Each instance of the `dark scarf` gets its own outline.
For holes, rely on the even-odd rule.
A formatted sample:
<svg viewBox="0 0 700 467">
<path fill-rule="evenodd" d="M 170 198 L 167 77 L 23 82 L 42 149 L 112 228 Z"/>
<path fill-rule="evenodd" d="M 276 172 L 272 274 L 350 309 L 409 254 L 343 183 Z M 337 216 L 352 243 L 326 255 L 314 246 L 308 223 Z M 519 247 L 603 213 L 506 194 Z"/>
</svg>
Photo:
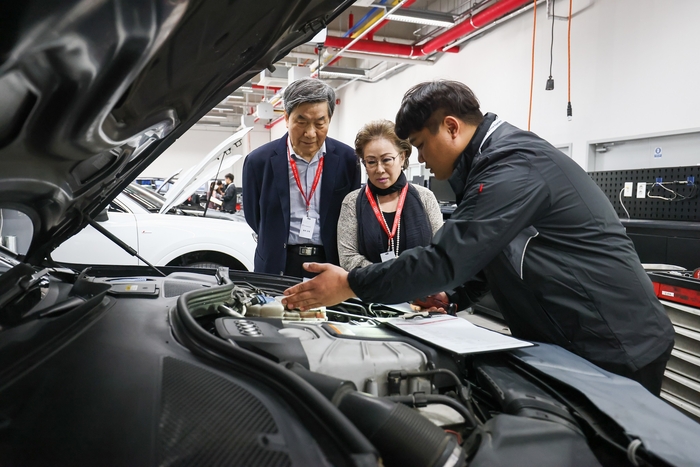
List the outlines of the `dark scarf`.
<svg viewBox="0 0 700 467">
<path fill-rule="evenodd" d="M 356 204 L 356 214 L 358 229 L 358 252 L 374 263 L 381 262 L 380 254 L 386 252 L 388 237 L 379 223 L 365 194 L 365 189 L 361 187 Z M 418 246 L 425 246 L 429 244 L 432 238 L 432 229 L 419 194 L 415 187 L 410 183 L 401 217 L 401 237 L 406 239 L 406 249 Z M 376 196 L 381 196 L 401 190 L 408 183 L 403 172 L 395 184 L 384 190 L 378 189 L 368 182 L 371 192 Z"/>
<path fill-rule="evenodd" d="M 407 183 L 407 179 L 404 173 L 401 171 L 400 175 L 394 184 L 384 190 L 375 186 L 368 180 L 368 184 L 372 193 L 376 196 L 384 196 L 396 192 L 400 191 Z"/>
<path fill-rule="evenodd" d="M 473 136 L 461 155 L 457 159 L 452 176 L 448 180 L 452 188 L 456 195 L 456 204 L 460 203 L 465 193 L 467 180 L 473 161 L 477 154 L 480 146 L 492 124 L 498 116 L 492 113 L 487 113 L 482 121 L 477 128 Z"/>
</svg>

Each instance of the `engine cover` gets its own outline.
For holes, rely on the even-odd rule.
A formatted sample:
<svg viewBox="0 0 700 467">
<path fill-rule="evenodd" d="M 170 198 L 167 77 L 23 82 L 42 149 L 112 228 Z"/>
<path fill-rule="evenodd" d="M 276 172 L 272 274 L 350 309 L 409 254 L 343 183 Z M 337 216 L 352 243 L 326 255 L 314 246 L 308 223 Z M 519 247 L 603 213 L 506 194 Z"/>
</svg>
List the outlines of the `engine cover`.
<svg viewBox="0 0 700 467">
<path fill-rule="evenodd" d="M 215 322 L 218 335 L 240 346 L 278 361 L 294 361 L 306 366 L 309 370 L 353 382 L 359 390 L 378 396 L 388 395 L 388 373 L 393 370 L 422 371 L 426 369 L 428 359 L 424 352 L 402 339 L 390 330 L 376 327 L 365 328 L 341 323 L 326 323 L 284 322 L 280 320 L 220 318 Z M 406 394 L 425 384 L 424 378 L 410 378 L 402 382 L 401 393 Z"/>
</svg>

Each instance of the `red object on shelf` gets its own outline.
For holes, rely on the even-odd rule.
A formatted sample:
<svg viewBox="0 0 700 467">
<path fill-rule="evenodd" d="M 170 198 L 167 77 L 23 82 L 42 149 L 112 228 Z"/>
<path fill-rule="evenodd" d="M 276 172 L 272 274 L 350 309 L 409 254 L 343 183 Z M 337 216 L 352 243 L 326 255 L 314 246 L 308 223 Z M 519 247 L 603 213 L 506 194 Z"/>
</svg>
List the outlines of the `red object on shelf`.
<svg viewBox="0 0 700 467">
<path fill-rule="evenodd" d="M 673 274 L 665 272 L 650 272 L 649 276 L 653 283 L 655 295 L 661 300 L 678 303 L 697 308 L 700 308 L 700 280 L 694 276 L 698 269 L 692 272 L 688 271 Z"/>
<path fill-rule="evenodd" d="M 679 303 L 695 307 L 700 309 L 700 291 L 691 290 L 682 287 L 667 285 L 669 284 L 659 284 L 657 296 L 660 299 Z"/>
</svg>

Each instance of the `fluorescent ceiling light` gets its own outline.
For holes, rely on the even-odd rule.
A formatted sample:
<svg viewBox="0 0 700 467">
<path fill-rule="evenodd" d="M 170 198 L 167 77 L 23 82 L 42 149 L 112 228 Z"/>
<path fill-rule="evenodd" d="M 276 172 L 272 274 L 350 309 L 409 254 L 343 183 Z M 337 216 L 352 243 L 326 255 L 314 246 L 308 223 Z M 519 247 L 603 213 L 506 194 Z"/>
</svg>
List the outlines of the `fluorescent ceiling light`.
<svg viewBox="0 0 700 467">
<path fill-rule="evenodd" d="M 231 95 L 228 97 L 231 99 L 244 99 L 244 97 L 243 96 Z"/>
<path fill-rule="evenodd" d="M 390 20 L 440 27 L 452 27 L 455 23 L 454 19 L 451 14 L 424 10 L 399 9 L 386 17 Z"/>
<path fill-rule="evenodd" d="M 221 119 L 225 120 L 229 117 L 224 116 L 206 115 L 201 118 L 216 119 Z"/>
<path fill-rule="evenodd" d="M 248 86 L 242 86 L 238 88 L 238 92 L 239 91 L 246 93 L 250 93 L 254 92 L 252 87 Z"/>
<path fill-rule="evenodd" d="M 219 107 L 215 107 L 211 110 L 215 110 L 225 112 L 232 112 L 234 111 L 233 108 L 225 108 Z"/>
<path fill-rule="evenodd" d="M 335 78 L 348 79 L 361 78 L 366 77 L 365 70 L 361 69 L 338 67 L 329 67 L 321 70 L 320 73 L 322 78 Z"/>
</svg>

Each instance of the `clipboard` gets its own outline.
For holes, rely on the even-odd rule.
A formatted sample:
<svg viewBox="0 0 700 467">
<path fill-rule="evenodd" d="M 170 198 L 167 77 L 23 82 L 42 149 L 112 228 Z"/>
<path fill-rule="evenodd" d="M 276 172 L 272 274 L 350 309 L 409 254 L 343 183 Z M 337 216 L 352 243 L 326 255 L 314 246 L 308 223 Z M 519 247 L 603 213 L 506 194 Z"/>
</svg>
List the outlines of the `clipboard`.
<svg viewBox="0 0 700 467">
<path fill-rule="evenodd" d="M 494 351 L 507 350 L 533 346 L 533 343 L 525 341 L 477 326 L 462 318 L 450 315 L 438 316 L 433 315 L 428 318 L 414 318 L 409 320 L 400 318 L 394 318 L 383 321 L 385 324 L 396 330 L 451 352 L 459 354 L 471 354 Z"/>
</svg>

